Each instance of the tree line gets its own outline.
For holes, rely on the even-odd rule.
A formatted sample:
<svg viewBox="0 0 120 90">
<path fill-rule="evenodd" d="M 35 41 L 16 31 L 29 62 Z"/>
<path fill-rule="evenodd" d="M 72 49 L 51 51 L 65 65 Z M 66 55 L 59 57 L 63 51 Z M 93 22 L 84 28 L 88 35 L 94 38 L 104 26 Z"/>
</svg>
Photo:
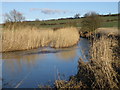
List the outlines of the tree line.
<svg viewBox="0 0 120 90">
<path fill-rule="evenodd" d="M 100 27 L 101 19 L 99 14 L 95 12 L 89 12 L 85 14 L 83 19 L 82 20 L 81 25 L 81 29 L 83 29 L 87 31 L 94 31 L 96 29 Z M 12 22 L 13 23 L 25 21 L 25 17 L 24 16 L 21 12 L 17 11 L 15 9 L 11 11 L 10 12 L 5 14 L 5 22 L 7 23 L 8 22 Z M 78 13 L 79 14 L 75 14 L 74 17 L 76 19 L 80 18 L 80 14 Z M 36 21 L 39 21 L 39 19 L 36 19 Z"/>
</svg>

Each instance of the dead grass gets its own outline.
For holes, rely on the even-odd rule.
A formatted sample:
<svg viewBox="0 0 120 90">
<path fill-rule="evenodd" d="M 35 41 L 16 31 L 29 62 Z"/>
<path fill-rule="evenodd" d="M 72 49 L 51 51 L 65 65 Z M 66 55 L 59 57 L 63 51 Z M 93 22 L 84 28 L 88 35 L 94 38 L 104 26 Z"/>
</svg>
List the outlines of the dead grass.
<svg viewBox="0 0 120 90">
<path fill-rule="evenodd" d="M 56 87 L 60 89 L 60 90 L 68 88 L 73 88 L 71 89 L 76 88 L 80 88 L 78 89 L 86 88 L 86 87 L 82 82 L 78 82 L 75 80 L 66 81 L 64 80 L 56 80 L 55 83 Z"/>
<path fill-rule="evenodd" d="M 114 48 L 115 47 L 117 46 L 118 48 L 118 43 L 115 39 L 109 38 L 105 36 L 103 36 L 99 39 L 94 39 L 92 42 L 92 44 L 90 50 L 90 55 L 91 57 L 90 62 L 84 62 L 84 61 L 81 57 L 79 61 L 78 71 L 77 75 L 74 76 L 75 79 L 70 79 L 70 81 L 62 81 L 64 84 L 65 85 L 61 84 L 61 81 L 58 80 L 56 86 L 59 88 L 68 88 L 77 86 L 79 88 L 84 88 L 101 89 L 107 89 L 120 88 L 119 86 L 120 84 L 118 72 L 114 69 L 119 68 L 120 68 L 119 63 L 114 63 L 119 61 L 120 60 L 116 60 L 116 56 L 113 55 L 115 55 Z M 79 87 L 76 85 L 80 84 Z M 115 64 L 115 68 L 114 66 Z M 60 84 L 60 87 L 59 85 Z"/>
<path fill-rule="evenodd" d="M 46 45 L 51 41 L 50 38 L 52 35 L 53 31 L 51 30 L 42 30 L 44 29 L 39 30 L 36 28 L 24 27 L 26 28 L 19 28 L 16 30 L 14 30 L 14 27 L 12 30 L 6 29 L 6 30 L 4 29 L 2 33 L 3 37 L 2 42 L 2 50 L 3 52 L 8 51 L 23 50 L 31 49 L 41 47 L 39 46 L 44 46 Z"/>
<path fill-rule="evenodd" d="M 96 31 L 96 33 L 99 33 L 109 35 L 117 35 L 115 36 L 119 35 L 119 32 L 117 27 L 112 27 L 110 28 L 98 28 Z"/>
<path fill-rule="evenodd" d="M 28 27 L 22 27 L 14 28 L 14 27 L 9 30 L 9 28 L 4 28 L 2 31 L 2 52 L 11 51 L 20 50 L 24 50 L 36 48 L 40 47 L 49 46 L 57 48 L 68 47 L 73 45 L 77 43 L 79 39 L 79 35 L 76 28 L 68 28 L 60 29 L 56 31 L 55 31 L 51 29 L 41 28 L 42 29 L 38 28 L 40 29 L 34 27 L 30 27 L 26 26 Z"/>
<path fill-rule="evenodd" d="M 53 37 L 52 38 L 53 42 L 51 43 L 51 47 L 59 48 L 62 47 L 67 47 L 72 46 L 78 43 L 79 39 L 79 34 L 77 29 L 72 27 L 68 28 L 65 28 L 59 29 L 55 31 Z"/>
<path fill-rule="evenodd" d="M 117 42 L 115 40 L 108 38 L 104 36 L 103 35 L 100 39 L 94 40 L 92 45 L 91 48 L 90 53 L 91 59 L 90 63 L 85 63 L 80 60 L 79 63 L 79 71 L 77 75 L 77 77 L 81 77 L 82 78 L 81 80 L 86 84 L 87 84 L 88 87 L 95 88 L 118 88 L 118 84 L 119 84 L 117 77 L 117 73 L 114 69 L 112 65 L 113 62 L 115 62 L 115 59 L 113 51 L 113 46 L 114 48 L 117 44 Z M 85 72 L 83 75 L 83 71 Z M 82 76 L 81 74 L 82 72 Z"/>
</svg>

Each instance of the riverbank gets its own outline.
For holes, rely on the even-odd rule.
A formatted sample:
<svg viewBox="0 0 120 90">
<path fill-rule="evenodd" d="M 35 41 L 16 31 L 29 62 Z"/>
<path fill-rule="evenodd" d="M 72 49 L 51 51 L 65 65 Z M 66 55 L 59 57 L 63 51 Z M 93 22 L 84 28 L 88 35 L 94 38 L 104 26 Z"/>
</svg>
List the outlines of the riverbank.
<svg viewBox="0 0 120 90">
<path fill-rule="evenodd" d="M 118 39 L 114 38 L 110 38 L 104 35 L 100 37 L 99 36 L 99 40 L 98 38 L 94 38 L 91 43 L 90 54 L 91 57 L 89 62 L 85 62 L 84 63 L 83 58 L 80 57 L 79 62 L 78 68 L 78 72 L 75 76 L 71 76 L 69 81 L 61 80 L 56 80 L 55 85 L 58 88 L 82 88 L 101 89 L 109 89 L 118 88 L 119 90 L 120 82 L 120 64 L 119 50 L 120 50 L 118 43 L 119 43 Z"/>
</svg>

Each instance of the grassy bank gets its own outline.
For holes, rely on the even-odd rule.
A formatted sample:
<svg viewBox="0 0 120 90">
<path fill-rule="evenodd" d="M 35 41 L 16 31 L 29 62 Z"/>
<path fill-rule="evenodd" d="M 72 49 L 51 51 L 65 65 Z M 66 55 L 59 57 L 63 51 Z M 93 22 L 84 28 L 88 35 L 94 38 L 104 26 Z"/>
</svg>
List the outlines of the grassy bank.
<svg viewBox="0 0 120 90">
<path fill-rule="evenodd" d="M 79 34 L 76 28 L 71 27 L 69 28 L 64 28 L 56 30 L 44 28 L 29 27 L 29 26 L 27 27 L 20 27 L 14 28 L 14 27 L 10 29 L 8 28 L 3 28 L 2 31 L 2 51 L 0 52 L 12 51 L 21 50 L 25 50 L 41 47 L 48 46 L 52 47 L 57 48 L 69 47 L 75 45 L 79 40 Z"/>
<path fill-rule="evenodd" d="M 84 88 L 101 89 L 107 89 L 120 88 L 120 72 L 119 67 L 120 69 L 120 63 L 119 58 L 115 58 L 119 56 L 117 53 L 116 48 L 117 46 L 119 49 L 118 42 L 118 41 L 112 38 L 109 38 L 105 36 L 103 36 L 98 39 L 94 39 L 90 49 L 90 56 L 91 58 L 89 62 L 84 62 L 82 58 L 80 58 L 79 63 L 78 69 L 78 73 L 74 76 L 71 77 L 69 81 L 61 80 L 57 80 L 55 83 L 56 87 L 59 88 Z"/>
</svg>

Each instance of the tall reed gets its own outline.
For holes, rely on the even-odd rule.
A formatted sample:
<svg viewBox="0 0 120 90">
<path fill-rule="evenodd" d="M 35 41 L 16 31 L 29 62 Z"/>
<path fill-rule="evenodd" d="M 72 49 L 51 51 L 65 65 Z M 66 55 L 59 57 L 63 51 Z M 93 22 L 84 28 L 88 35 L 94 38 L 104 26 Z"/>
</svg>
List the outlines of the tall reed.
<svg viewBox="0 0 120 90">
<path fill-rule="evenodd" d="M 62 47 L 67 47 L 72 46 L 78 43 L 79 39 L 79 34 L 77 29 L 72 27 L 68 27 L 70 28 L 65 28 L 59 29 L 55 31 L 53 36 L 52 39 L 51 47 L 59 48 Z"/>
<path fill-rule="evenodd" d="M 105 36 L 101 36 L 103 37 L 100 37 L 100 39 L 95 39 L 92 44 L 90 52 L 91 59 L 89 63 L 81 62 L 83 61 L 79 60 L 79 70 L 77 76 L 77 77 L 81 78 L 80 80 L 85 83 L 88 87 L 93 88 L 118 88 L 118 82 L 119 84 L 117 77 L 117 73 L 114 69 L 112 63 L 115 62 L 115 56 L 114 58 L 113 47 L 118 44 L 115 43 L 117 43 L 116 41 Z"/>
<path fill-rule="evenodd" d="M 90 58 L 91 58 L 89 62 L 84 62 L 83 58 L 80 58 L 78 68 L 78 73 L 74 76 L 71 77 L 69 81 L 61 80 L 56 80 L 55 85 L 58 88 L 83 88 L 100 89 L 107 89 L 120 88 L 120 84 L 118 72 L 115 70 L 114 65 L 118 67 L 116 68 L 120 68 L 119 64 L 114 62 L 117 61 L 114 55 L 114 47 L 118 46 L 118 42 L 114 39 L 106 37 L 108 36 L 103 36 L 98 39 L 94 38 L 94 39 L 91 44 L 90 49 Z M 119 59 L 118 61 L 120 62 Z M 116 63 L 114 64 L 112 63 Z M 84 53 L 83 54 L 84 56 Z"/>
<path fill-rule="evenodd" d="M 3 29 L 2 36 L 3 34 L 2 45 L 2 49 L 3 53 L 5 51 L 10 51 L 21 50 L 25 50 L 35 48 L 42 46 L 45 46 L 51 41 L 50 38 L 52 35 L 53 31 L 51 30 L 45 29 L 47 30 L 42 29 L 38 30 L 37 28 L 26 27 L 24 28 L 17 28 L 17 30 L 13 28 L 12 30 L 7 29 Z"/>
<path fill-rule="evenodd" d="M 20 50 L 24 50 L 36 48 L 40 47 L 49 46 L 57 48 L 66 47 L 71 46 L 77 43 L 79 39 L 79 35 L 76 28 L 68 28 L 60 29 L 56 31 L 55 31 L 51 29 L 42 28 L 38 28 L 26 26 L 27 27 L 22 27 L 14 28 L 14 27 L 9 30 L 9 28 L 4 28 L 2 31 L 2 50 L 1 52 L 11 51 Z"/>
</svg>

